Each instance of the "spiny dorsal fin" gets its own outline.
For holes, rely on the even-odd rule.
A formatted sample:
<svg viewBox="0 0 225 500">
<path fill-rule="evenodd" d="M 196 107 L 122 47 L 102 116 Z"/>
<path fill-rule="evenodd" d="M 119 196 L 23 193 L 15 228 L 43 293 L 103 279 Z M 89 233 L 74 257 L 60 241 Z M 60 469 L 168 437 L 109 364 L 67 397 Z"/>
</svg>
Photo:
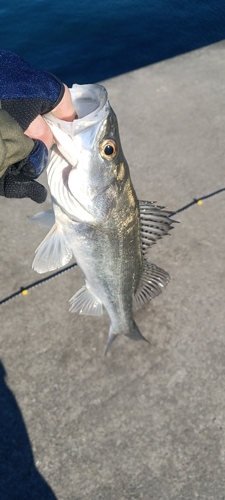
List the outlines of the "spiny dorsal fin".
<svg viewBox="0 0 225 500">
<path fill-rule="evenodd" d="M 55 223 L 47 235 L 36 250 L 36 255 L 33 262 L 32 266 L 35 271 L 39 273 L 43 273 L 55 270 L 66 265 L 70 261 L 72 257 L 72 253 L 69 247 L 68 247 L 64 238 L 63 232 L 59 224 Z"/>
<path fill-rule="evenodd" d="M 165 207 L 154 205 L 154 202 L 143 201 L 139 201 L 140 215 L 140 229 L 142 249 L 143 254 L 145 254 L 147 249 L 159 239 L 163 236 L 167 234 L 173 228 L 172 224 L 176 221 L 170 219 L 170 212 L 162 209 Z"/>
<path fill-rule="evenodd" d="M 144 266 L 142 275 L 136 292 L 133 301 L 133 305 L 134 311 L 148 302 L 148 301 L 157 296 L 162 292 L 162 288 L 168 284 L 170 280 L 169 274 L 162 269 L 144 259 Z"/>
<path fill-rule="evenodd" d="M 102 302 L 87 289 L 85 285 L 81 288 L 81 289 L 77 291 L 75 295 L 70 299 L 71 306 L 70 308 L 70 312 L 78 312 L 78 310 L 80 314 L 86 315 L 99 316 L 103 314 L 103 307 Z"/>
</svg>

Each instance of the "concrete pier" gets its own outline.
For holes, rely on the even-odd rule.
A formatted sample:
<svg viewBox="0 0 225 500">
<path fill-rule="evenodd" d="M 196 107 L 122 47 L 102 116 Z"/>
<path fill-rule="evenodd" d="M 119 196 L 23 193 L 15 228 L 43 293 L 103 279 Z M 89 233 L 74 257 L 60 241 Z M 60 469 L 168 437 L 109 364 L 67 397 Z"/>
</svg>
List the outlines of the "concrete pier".
<svg viewBox="0 0 225 500">
<path fill-rule="evenodd" d="M 103 354 L 108 334 L 109 321 L 106 314 L 98 319 L 69 313 L 69 298 L 84 284 L 81 272 L 76 268 L 0 306 L 0 339 L 1 351 L 0 388 L 0 500 L 135 500 L 191 500 L 195 499 L 220 500 L 225 499 L 225 312 L 224 304 L 225 282 L 225 191 L 208 198 L 176 215 L 178 223 L 169 237 L 162 238 L 149 252 L 149 259 L 170 273 L 172 281 L 160 296 L 136 313 L 135 318 L 142 334 L 148 338 L 150 345 L 118 337 L 105 359 Z M 153 200 L 173 211 L 225 187 L 225 41 L 103 82 L 109 92 L 109 100 L 117 115 L 123 149 L 130 167 L 132 179 L 139 199 Z M 49 198 L 41 207 L 28 200 L 8 200 L 0 198 L 1 213 L 0 278 L 0 300 L 41 278 L 31 268 L 35 250 L 47 231 L 30 223 L 29 219 L 37 212 L 50 208 Z"/>
</svg>

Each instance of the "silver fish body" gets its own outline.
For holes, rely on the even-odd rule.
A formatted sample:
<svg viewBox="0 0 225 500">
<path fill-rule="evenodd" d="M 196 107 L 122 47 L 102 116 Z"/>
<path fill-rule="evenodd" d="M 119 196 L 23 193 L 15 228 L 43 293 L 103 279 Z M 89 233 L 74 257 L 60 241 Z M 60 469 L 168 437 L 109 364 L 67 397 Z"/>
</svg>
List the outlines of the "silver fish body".
<svg viewBox="0 0 225 500">
<path fill-rule="evenodd" d="M 71 299 L 71 311 L 92 315 L 101 315 L 105 307 L 110 319 L 109 337 L 106 352 L 117 335 L 123 334 L 133 339 L 144 339 L 133 318 L 133 307 L 139 307 L 161 292 L 163 287 L 169 282 L 169 274 L 147 261 L 145 254 L 148 248 L 159 238 L 168 233 L 172 222 L 168 213 L 150 202 L 138 202 L 131 180 L 128 165 L 123 153 L 120 141 L 117 119 L 107 99 L 107 93 L 102 86 L 81 86 L 85 92 L 92 91 L 94 96 L 92 105 L 94 109 L 86 116 L 81 103 L 80 108 L 81 117 L 73 123 L 74 131 L 63 130 L 64 124 L 56 124 L 51 121 L 51 116 L 46 117 L 58 142 L 58 147 L 54 147 L 47 171 L 49 186 L 52 198 L 55 220 L 52 229 L 38 248 L 33 266 L 37 272 L 51 271 L 68 263 L 72 255 L 84 274 L 85 284 Z M 47 218 L 43 214 L 35 218 L 41 220 Z M 74 102 L 75 109 L 79 108 L 79 103 Z M 95 117 L 91 122 L 90 113 Z"/>
</svg>

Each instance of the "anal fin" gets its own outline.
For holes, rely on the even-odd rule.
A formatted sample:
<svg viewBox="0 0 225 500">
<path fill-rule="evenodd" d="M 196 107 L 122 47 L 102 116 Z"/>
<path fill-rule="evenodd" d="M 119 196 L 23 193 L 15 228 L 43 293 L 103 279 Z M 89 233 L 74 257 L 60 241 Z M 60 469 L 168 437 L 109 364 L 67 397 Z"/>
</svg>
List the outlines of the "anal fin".
<svg viewBox="0 0 225 500">
<path fill-rule="evenodd" d="M 77 291 L 75 295 L 70 299 L 71 306 L 70 308 L 70 312 L 78 312 L 79 310 L 79 313 L 84 315 L 99 316 L 103 314 L 103 306 L 102 302 L 87 289 L 85 285 L 81 288 L 81 289 Z"/>
<path fill-rule="evenodd" d="M 144 259 L 144 266 L 142 275 L 136 292 L 133 301 L 133 306 L 134 310 L 135 310 L 142 306 L 161 293 L 163 288 L 169 283 L 170 277 L 168 273 L 154 264 L 151 263 Z"/>
</svg>

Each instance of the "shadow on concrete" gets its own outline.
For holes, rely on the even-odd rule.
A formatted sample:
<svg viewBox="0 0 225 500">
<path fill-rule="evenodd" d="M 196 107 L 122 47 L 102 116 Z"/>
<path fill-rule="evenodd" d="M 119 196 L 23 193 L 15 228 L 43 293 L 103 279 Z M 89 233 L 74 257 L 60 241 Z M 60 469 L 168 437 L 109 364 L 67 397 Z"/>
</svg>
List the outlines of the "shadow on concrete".
<svg viewBox="0 0 225 500">
<path fill-rule="evenodd" d="M 6 373 L 0 361 L 0 496 L 1 500 L 56 500 L 56 497 L 49 486 L 38 471 L 35 466 L 34 460 L 28 435 L 22 415 L 14 396 L 5 383 L 5 379 Z"/>
</svg>

